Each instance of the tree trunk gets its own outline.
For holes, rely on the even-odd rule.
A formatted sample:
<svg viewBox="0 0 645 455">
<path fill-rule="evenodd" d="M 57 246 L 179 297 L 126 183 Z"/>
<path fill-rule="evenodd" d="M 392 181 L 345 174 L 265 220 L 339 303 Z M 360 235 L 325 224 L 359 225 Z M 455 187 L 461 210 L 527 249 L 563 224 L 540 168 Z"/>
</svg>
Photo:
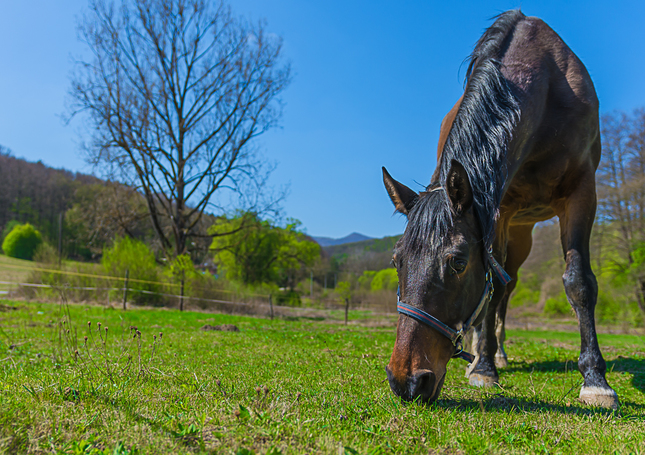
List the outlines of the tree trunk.
<svg viewBox="0 0 645 455">
<path fill-rule="evenodd" d="M 645 280 L 640 279 L 638 280 L 637 301 L 638 305 L 641 312 L 645 315 Z"/>
</svg>

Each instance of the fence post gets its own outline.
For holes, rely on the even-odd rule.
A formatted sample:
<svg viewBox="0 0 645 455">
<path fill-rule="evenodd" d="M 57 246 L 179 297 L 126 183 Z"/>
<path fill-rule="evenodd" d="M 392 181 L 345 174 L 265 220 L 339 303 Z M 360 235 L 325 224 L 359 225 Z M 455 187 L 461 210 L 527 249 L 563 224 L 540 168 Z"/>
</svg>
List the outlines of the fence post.
<svg viewBox="0 0 645 455">
<path fill-rule="evenodd" d="M 129 273 L 129 268 L 126 269 L 126 270 L 124 286 L 123 301 L 123 310 L 126 310 L 127 296 L 128 285 Z"/>
<path fill-rule="evenodd" d="M 270 319 L 273 320 L 274 318 L 274 313 L 272 299 L 272 294 L 269 295 L 270 314 Z"/>
<path fill-rule="evenodd" d="M 349 299 L 347 298 L 345 298 L 345 325 L 349 324 L 348 323 L 348 315 Z"/>
<path fill-rule="evenodd" d="M 184 305 L 184 278 L 183 275 L 181 279 L 180 294 L 180 311 L 183 311 Z"/>
</svg>

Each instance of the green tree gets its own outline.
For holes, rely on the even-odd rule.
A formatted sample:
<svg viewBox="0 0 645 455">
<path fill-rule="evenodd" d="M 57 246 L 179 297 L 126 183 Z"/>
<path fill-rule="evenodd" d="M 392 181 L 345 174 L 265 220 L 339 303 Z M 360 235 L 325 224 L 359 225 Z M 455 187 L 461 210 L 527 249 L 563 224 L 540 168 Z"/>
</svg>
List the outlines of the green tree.
<svg viewBox="0 0 645 455">
<path fill-rule="evenodd" d="M 311 267 L 320 253 L 320 247 L 299 230 L 300 222 L 291 219 L 285 227 L 277 226 L 266 220 L 261 220 L 255 213 L 247 212 L 232 218 L 222 218 L 208 231 L 214 237 L 211 247 L 215 255 L 215 260 L 225 271 L 228 278 L 251 285 L 269 283 L 294 287 L 295 275 L 304 267 Z"/>
<path fill-rule="evenodd" d="M 376 271 L 371 271 L 365 270 L 362 274 L 358 279 L 358 287 L 361 289 L 370 290 L 371 288 L 371 284 L 374 278 L 377 273 Z"/>
<path fill-rule="evenodd" d="M 390 290 L 396 290 L 398 285 L 398 278 L 397 274 L 396 269 L 392 268 L 389 268 L 378 271 L 371 282 L 371 291 Z"/>
<path fill-rule="evenodd" d="M 2 244 L 2 248 L 6 255 L 11 257 L 30 260 L 32 259 L 37 248 L 42 242 L 42 238 L 41 233 L 34 228 L 30 223 L 15 225 L 5 238 Z"/>
<path fill-rule="evenodd" d="M 132 295 L 132 299 L 139 303 L 148 303 L 157 300 L 157 296 L 146 292 L 159 293 L 158 277 L 158 269 L 154 255 L 147 245 L 137 240 L 127 237 L 116 239 L 112 247 L 104 250 L 101 262 L 107 274 L 119 277 L 125 277 L 127 271 L 129 271 L 129 281 L 128 289 L 135 291 Z M 134 280 L 147 281 L 145 282 L 139 282 Z M 135 292 L 137 291 L 147 291 L 145 292 Z"/>
</svg>

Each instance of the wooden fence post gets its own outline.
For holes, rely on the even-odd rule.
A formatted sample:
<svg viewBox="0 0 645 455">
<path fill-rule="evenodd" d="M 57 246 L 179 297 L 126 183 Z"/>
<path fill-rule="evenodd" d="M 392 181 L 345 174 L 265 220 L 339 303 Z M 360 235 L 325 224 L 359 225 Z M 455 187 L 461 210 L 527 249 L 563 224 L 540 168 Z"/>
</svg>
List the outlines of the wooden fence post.
<svg viewBox="0 0 645 455">
<path fill-rule="evenodd" d="M 269 295 L 270 313 L 270 319 L 273 320 L 274 318 L 274 313 L 272 299 L 272 294 Z"/>
<path fill-rule="evenodd" d="M 123 301 L 123 310 L 126 310 L 127 298 L 128 283 L 129 277 L 129 268 L 126 269 L 126 270 L 124 286 Z"/>
<path fill-rule="evenodd" d="M 183 275 L 181 279 L 180 294 L 180 311 L 183 311 L 184 307 L 184 278 Z"/>
</svg>

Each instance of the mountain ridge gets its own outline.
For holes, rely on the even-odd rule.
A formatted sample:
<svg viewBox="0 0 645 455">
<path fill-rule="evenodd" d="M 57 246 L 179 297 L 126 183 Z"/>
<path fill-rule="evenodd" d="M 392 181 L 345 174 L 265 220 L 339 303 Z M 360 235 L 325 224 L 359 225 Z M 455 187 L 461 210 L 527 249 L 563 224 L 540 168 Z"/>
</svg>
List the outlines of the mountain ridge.
<svg viewBox="0 0 645 455">
<path fill-rule="evenodd" d="M 372 240 L 373 238 L 364 235 L 356 232 L 354 232 L 346 236 L 338 239 L 327 237 L 322 237 L 312 236 L 311 238 L 315 241 L 322 247 L 326 247 L 344 244 L 349 243 L 354 243 L 363 241 L 368 240 Z"/>
</svg>

